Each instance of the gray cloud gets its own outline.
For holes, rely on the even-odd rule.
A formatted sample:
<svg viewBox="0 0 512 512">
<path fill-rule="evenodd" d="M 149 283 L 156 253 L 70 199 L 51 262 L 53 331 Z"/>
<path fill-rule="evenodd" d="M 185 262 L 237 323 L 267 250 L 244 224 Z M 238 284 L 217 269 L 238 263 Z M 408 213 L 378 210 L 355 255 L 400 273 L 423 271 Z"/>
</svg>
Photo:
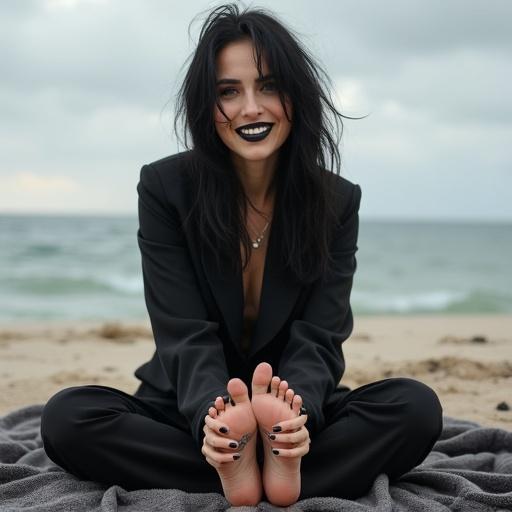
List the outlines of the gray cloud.
<svg viewBox="0 0 512 512">
<path fill-rule="evenodd" d="M 343 173 L 364 188 L 363 215 L 376 216 L 512 219 L 512 207 L 508 191 L 512 189 L 510 142 L 512 134 L 512 103 L 507 88 L 512 79 L 512 39 L 509 35 L 512 3 L 505 1 L 367 1 L 282 1 L 276 4 L 268 0 L 252 4 L 267 7 L 298 32 L 302 41 L 322 63 L 335 84 L 343 113 L 354 116 L 370 113 L 366 120 L 345 122 Z M 2 79 L 0 83 L 0 181 L 0 209 L 51 208 L 68 209 L 79 203 L 78 196 L 86 191 L 89 197 L 81 209 L 135 212 L 135 186 L 141 164 L 176 151 L 171 124 L 173 96 L 185 70 L 180 69 L 193 48 L 201 23 L 200 17 L 192 27 L 193 41 L 188 40 L 187 28 L 194 16 L 217 3 L 196 0 L 179 6 L 163 0 L 149 2 L 36 0 L 0 3 Z M 26 177 L 27 171 L 51 184 L 69 183 L 63 178 L 73 179 L 67 198 L 60 206 L 47 197 L 13 189 L 21 184 L 44 187 L 43 181 Z"/>
</svg>

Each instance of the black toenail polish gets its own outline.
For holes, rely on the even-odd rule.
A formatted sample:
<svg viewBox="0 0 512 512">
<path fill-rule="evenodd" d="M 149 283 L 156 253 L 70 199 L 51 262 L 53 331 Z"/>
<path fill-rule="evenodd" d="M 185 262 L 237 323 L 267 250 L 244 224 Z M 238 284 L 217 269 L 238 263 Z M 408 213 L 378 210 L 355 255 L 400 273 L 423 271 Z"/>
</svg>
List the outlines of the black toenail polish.
<svg viewBox="0 0 512 512">
<path fill-rule="evenodd" d="M 275 440 L 276 438 L 276 436 L 274 434 L 270 434 L 269 437 L 271 440 Z"/>
<path fill-rule="evenodd" d="M 278 455 L 279 455 L 279 450 L 274 449 L 272 450 L 273 454 Z"/>
<path fill-rule="evenodd" d="M 236 460 L 240 459 L 240 455 L 236 454 L 234 456 L 233 454 L 233 459 Z"/>
<path fill-rule="evenodd" d="M 230 399 L 229 395 L 226 395 L 222 397 L 224 404 L 227 404 L 228 403 Z"/>
<path fill-rule="evenodd" d="M 229 445 L 229 447 L 233 448 L 237 448 L 237 446 L 238 446 L 236 442 L 230 442 Z"/>
<path fill-rule="evenodd" d="M 273 428 L 273 432 L 281 432 L 282 429 L 281 426 L 274 426 Z"/>
<path fill-rule="evenodd" d="M 227 434 L 228 430 L 226 427 L 220 427 L 219 430 L 220 432 L 225 434 L 226 432 Z"/>
</svg>

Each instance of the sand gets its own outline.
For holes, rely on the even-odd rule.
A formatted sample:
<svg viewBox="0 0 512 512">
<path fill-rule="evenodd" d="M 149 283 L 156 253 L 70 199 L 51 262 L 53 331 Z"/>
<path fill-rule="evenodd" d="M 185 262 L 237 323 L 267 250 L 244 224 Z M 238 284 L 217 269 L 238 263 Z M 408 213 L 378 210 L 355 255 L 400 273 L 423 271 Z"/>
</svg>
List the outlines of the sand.
<svg viewBox="0 0 512 512">
<path fill-rule="evenodd" d="M 447 316 L 356 316 L 354 330 L 351 336 L 343 345 L 346 367 L 342 382 L 353 389 L 364 384 L 389 377 L 410 377 L 426 383 L 438 393 L 446 415 L 475 421 L 484 426 L 498 427 L 512 431 L 512 315 L 451 315 Z M 75 322 L 10 324 L 0 323 L 0 415 L 29 404 L 43 403 L 58 390 L 74 385 L 97 384 L 116 387 L 130 393 L 135 392 L 139 381 L 132 375 L 135 369 L 150 358 L 155 348 L 149 322 L 103 322 L 97 323 Z"/>
</svg>

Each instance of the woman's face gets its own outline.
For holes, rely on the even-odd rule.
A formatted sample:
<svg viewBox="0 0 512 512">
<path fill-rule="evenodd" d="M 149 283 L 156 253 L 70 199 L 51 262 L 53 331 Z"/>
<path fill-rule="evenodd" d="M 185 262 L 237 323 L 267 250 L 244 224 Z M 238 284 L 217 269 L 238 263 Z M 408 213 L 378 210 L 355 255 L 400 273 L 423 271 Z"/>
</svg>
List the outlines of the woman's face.
<svg viewBox="0 0 512 512">
<path fill-rule="evenodd" d="M 216 62 L 217 92 L 222 108 L 231 121 L 231 126 L 217 106 L 215 106 L 215 125 L 217 133 L 226 146 L 238 157 L 250 161 L 261 161 L 267 159 L 276 153 L 288 137 L 292 126 L 286 116 L 273 80 L 269 79 L 259 82 L 252 41 L 244 40 L 228 44 L 218 53 Z M 262 55 L 262 71 L 264 78 L 270 74 L 267 65 Z M 255 123 L 262 123 L 260 128 L 247 129 L 244 133 L 239 129 Z M 286 101 L 286 107 L 291 120 L 292 114 L 291 101 Z"/>
</svg>

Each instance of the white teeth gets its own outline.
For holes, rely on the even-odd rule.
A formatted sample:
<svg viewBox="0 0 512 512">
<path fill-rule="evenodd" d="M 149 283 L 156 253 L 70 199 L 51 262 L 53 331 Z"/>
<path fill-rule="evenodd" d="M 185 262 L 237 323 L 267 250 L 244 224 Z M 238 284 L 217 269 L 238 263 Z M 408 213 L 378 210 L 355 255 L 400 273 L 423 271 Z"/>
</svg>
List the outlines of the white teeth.
<svg viewBox="0 0 512 512">
<path fill-rule="evenodd" d="M 251 134 L 259 134 L 267 131 L 270 130 L 270 127 L 262 127 L 258 128 L 242 129 L 241 130 L 242 133 L 250 135 Z"/>
</svg>

